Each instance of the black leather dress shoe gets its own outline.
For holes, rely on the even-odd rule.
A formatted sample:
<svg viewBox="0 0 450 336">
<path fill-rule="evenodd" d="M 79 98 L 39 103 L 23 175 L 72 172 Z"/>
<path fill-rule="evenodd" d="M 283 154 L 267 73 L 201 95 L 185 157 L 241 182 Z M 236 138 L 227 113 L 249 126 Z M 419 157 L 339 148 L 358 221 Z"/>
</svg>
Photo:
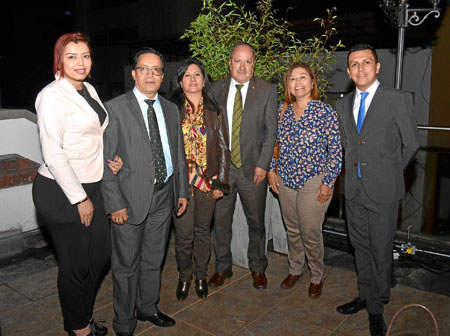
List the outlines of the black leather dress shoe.
<svg viewBox="0 0 450 336">
<path fill-rule="evenodd" d="M 340 314 L 351 315 L 349 314 L 354 314 L 361 310 L 366 308 L 366 301 L 361 299 L 357 297 L 353 300 L 343 305 L 337 307 L 336 309 Z"/>
<path fill-rule="evenodd" d="M 387 329 L 383 316 L 383 314 L 373 314 L 369 313 L 369 317 L 370 333 L 371 336 L 385 336 L 385 334 Z"/>
<path fill-rule="evenodd" d="M 91 324 L 90 322 L 91 331 L 94 336 L 103 336 L 107 335 L 108 332 L 108 328 L 104 326 L 100 325 L 93 319 L 92 318 Z"/>
<path fill-rule="evenodd" d="M 133 333 L 129 333 L 125 332 L 126 333 L 116 333 L 116 336 L 134 336 L 134 334 Z"/>
<path fill-rule="evenodd" d="M 196 279 L 195 283 L 196 287 L 196 292 L 198 297 L 205 299 L 207 297 L 208 293 L 208 287 L 206 279 Z"/>
<path fill-rule="evenodd" d="M 176 296 L 178 300 L 185 300 L 187 297 L 189 293 L 190 282 L 188 281 L 180 281 L 179 279 L 176 291 Z"/>
<path fill-rule="evenodd" d="M 154 314 L 149 316 L 140 315 L 138 312 L 137 317 L 137 319 L 141 321 L 148 321 L 160 327 L 171 327 L 175 325 L 175 320 L 161 312 L 158 312 Z"/>
</svg>

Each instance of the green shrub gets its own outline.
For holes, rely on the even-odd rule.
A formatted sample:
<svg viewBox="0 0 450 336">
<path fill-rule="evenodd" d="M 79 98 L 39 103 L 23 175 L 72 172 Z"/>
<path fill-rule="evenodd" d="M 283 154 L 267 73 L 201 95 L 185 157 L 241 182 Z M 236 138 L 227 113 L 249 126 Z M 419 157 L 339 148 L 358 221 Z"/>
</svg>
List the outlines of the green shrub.
<svg viewBox="0 0 450 336">
<path fill-rule="evenodd" d="M 324 18 L 318 18 L 314 19 L 323 29 L 323 34 L 318 37 L 314 36 L 303 41 L 299 40 L 291 29 L 293 25 L 285 20 L 276 18 L 271 0 L 261 0 L 257 2 L 257 12 L 251 12 L 229 0 L 226 1 L 219 6 L 215 6 L 212 0 L 203 0 L 203 6 L 200 14 L 180 38 L 189 40 L 189 48 L 193 56 L 202 62 L 213 81 L 229 76 L 228 62 L 230 49 L 237 42 L 246 42 L 254 47 L 256 59 L 255 76 L 266 79 L 278 84 L 279 98 L 283 100 L 283 76 L 290 64 L 296 61 L 305 62 L 311 66 L 317 77 L 319 87 L 322 97 L 329 83 L 323 76 L 324 71 L 333 61 L 333 53 L 343 45 L 340 41 L 334 45 L 329 45 L 329 38 L 336 33 L 335 25 L 336 21 L 336 8 L 328 9 Z"/>
</svg>

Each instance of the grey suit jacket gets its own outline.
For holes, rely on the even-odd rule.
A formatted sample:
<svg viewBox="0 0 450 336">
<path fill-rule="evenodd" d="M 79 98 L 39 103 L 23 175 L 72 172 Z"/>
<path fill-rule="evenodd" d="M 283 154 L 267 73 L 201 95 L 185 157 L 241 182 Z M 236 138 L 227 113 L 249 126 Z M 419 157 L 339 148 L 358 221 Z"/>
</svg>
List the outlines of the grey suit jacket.
<svg viewBox="0 0 450 336">
<path fill-rule="evenodd" d="M 402 199 L 404 195 L 404 180 L 403 171 L 406 167 L 419 147 L 416 124 L 413 114 L 412 96 L 408 93 L 384 87 L 380 84 L 367 111 L 360 134 L 358 134 L 353 113 L 353 104 L 356 90 L 348 94 L 337 102 L 337 111 L 340 125 L 342 142 L 345 153 L 345 198 L 353 199 L 358 181 L 357 172 L 357 162 L 360 161 L 362 181 L 365 190 L 369 197 L 376 203 L 383 204 L 390 203 Z"/>
<path fill-rule="evenodd" d="M 105 169 L 102 187 L 105 206 L 107 214 L 127 207 L 129 219 L 128 223 L 137 224 L 143 222 L 148 213 L 151 203 L 153 194 L 155 174 L 155 166 L 149 137 L 138 102 L 132 90 L 109 101 L 105 104 L 110 116 L 110 123 L 104 134 L 105 144 L 105 159 L 111 159 L 117 154 L 122 158 L 124 165 L 117 175 L 113 175 L 109 169 Z M 188 180 L 183 137 L 180 124 L 178 108 L 159 94 L 159 98 L 165 119 L 173 168 L 174 204 L 174 209 L 179 198 L 188 198 Z"/>
<path fill-rule="evenodd" d="M 275 85 L 265 80 L 255 77 L 250 80 L 243 110 L 240 134 L 240 140 L 242 167 L 244 175 L 247 179 L 252 180 L 254 176 L 254 168 L 259 167 L 268 171 L 273 153 L 277 132 L 277 91 Z M 212 84 L 212 92 L 216 100 L 226 111 L 228 95 L 231 77 L 227 77 Z M 231 122 L 226 118 L 228 127 L 231 127 Z"/>
</svg>

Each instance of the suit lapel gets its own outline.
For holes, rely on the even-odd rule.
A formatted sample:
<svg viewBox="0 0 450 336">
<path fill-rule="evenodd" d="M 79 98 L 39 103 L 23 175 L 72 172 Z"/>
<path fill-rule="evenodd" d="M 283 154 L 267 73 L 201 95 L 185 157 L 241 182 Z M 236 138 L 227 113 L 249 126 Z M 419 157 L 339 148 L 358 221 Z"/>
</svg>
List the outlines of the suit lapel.
<svg viewBox="0 0 450 336">
<path fill-rule="evenodd" d="M 382 84 L 380 84 L 377 89 L 372 100 L 368 109 L 365 116 L 363 125 L 362 126 L 361 133 L 363 132 L 366 124 L 371 122 L 371 121 L 379 110 L 378 107 L 379 105 L 382 101 L 383 89 L 381 85 Z"/>
<path fill-rule="evenodd" d="M 256 89 L 256 80 L 252 77 L 250 81 L 249 82 L 249 86 L 248 88 L 244 106 L 243 108 L 243 112 L 247 109 L 249 109 L 256 97 L 257 90 Z"/>
<path fill-rule="evenodd" d="M 226 109 L 227 105 L 227 100 L 229 92 L 231 77 L 228 77 L 227 79 L 221 82 L 221 87 L 219 93 L 219 99 L 218 103 Z"/>
<path fill-rule="evenodd" d="M 172 142 L 174 138 L 174 136 L 172 133 L 173 131 L 170 125 L 172 125 L 171 117 L 168 106 L 166 102 L 163 97 L 159 95 L 158 98 L 161 105 L 162 110 L 166 127 L 166 131 L 168 134 L 168 140 L 171 148 L 173 147 L 173 143 Z"/>
<path fill-rule="evenodd" d="M 216 91 L 216 95 L 215 97 L 217 101 L 218 104 L 223 107 L 224 111 L 225 118 L 227 125 L 228 129 L 230 126 L 230 122 L 228 119 L 227 106 L 227 102 L 229 91 L 231 79 L 231 77 L 229 77 L 224 80 L 218 82 L 218 89 L 220 90 Z"/>
<path fill-rule="evenodd" d="M 127 107 L 130 112 L 131 115 L 136 119 L 138 126 L 139 132 L 143 133 L 142 136 L 147 141 L 149 146 L 151 145 L 150 142 L 149 134 L 145 125 L 145 123 L 140 107 L 136 98 L 132 90 L 127 93 Z"/>
<path fill-rule="evenodd" d="M 354 101 L 355 101 L 356 90 L 354 90 L 348 97 L 347 101 L 346 99 L 346 104 L 345 108 L 347 117 L 351 126 L 352 132 L 355 134 L 353 135 L 358 135 L 357 128 L 353 112 Z"/>
<path fill-rule="evenodd" d="M 172 116 L 169 110 L 167 103 L 164 98 L 160 95 L 158 95 L 159 102 L 160 102 L 164 118 L 169 145 L 172 161 L 172 162 L 176 162 L 173 160 L 177 157 L 175 152 L 174 151 L 175 147 L 174 142 L 174 140 L 178 138 L 177 134 L 173 134 L 177 130 L 171 126 L 177 124 L 171 120 Z"/>
</svg>

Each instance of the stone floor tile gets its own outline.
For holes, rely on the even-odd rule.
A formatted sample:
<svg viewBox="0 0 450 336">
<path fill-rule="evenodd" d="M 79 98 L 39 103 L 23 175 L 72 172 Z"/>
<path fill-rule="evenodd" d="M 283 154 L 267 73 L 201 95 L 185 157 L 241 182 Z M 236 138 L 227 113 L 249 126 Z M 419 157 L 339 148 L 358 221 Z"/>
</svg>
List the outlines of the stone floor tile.
<svg viewBox="0 0 450 336">
<path fill-rule="evenodd" d="M 304 335 L 311 336 L 326 336 L 330 335 L 331 331 L 315 326 L 309 325 L 279 311 L 277 312 L 269 311 L 258 319 L 242 329 L 234 335 L 245 336 L 269 336 L 273 335 L 294 336 Z"/>
<path fill-rule="evenodd" d="M 17 260 L 12 264 L 8 266 L 0 268 L 0 285 L 9 283 L 13 281 L 17 280 L 21 278 L 56 266 L 56 257 L 52 254 L 48 255 L 48 251 L 43 251 L 41 252 L 36 252 L 37 256 L 23 260 Z M 41 251 L 40 249 L 35 251 Z"/>
<path fill-rule="evenodd" d="M 106 275 L 102 282 L 101 287 L 103 287 L 107 288 L 111 290 L 113 290 L 112 276 L 112 272 L 110 269 L 109 271 Z"/>
<path fill-rule="evenodd" d="M 413 336 L 421 336 L 425 334 L 428 329 L 431 325 L 431 319 L 428 321 L 421 319 L 409 319 L 399 315 L 395 320 L 392 325 L 391 332 L 390 336 L 406 336 L 404 335 Z M 389 320 L 386 323 L 388 324 Z"/>
<path fill-rule="evenodd" d="M 369 327 L 368 315 L 367 311 L 363 310 L 353 315 L 341 315 L 344 319 L 340 326 L 336 330 L 337 333 L 346 336 L 370 336 Z"/>
<path fill-rule="evenodd" d="M 41 298 L 36 301 L 35 302 L 41 305 L 47 309 L 49 311 L 60 318 L 62 320 L 63 320 L 60 302 L 58 293 L 55 293 L 42 298 Z"/>
<path fill-rule="evenodd" d="M 27 298 L 8 286 L 6 285 L 1 285 L 0 288 L 0 312 L 12 309 L 12 308 L 16 308 L 26 304 L 31 303 L 30 302 Z"/>
<path fill-rule="evenodd" d="M 62 326 L 55 328 L 41 334 L 38 336 L 67 336 L 67 332 L 65 331 L 64 330 Z"/>
<path fill-rule="evenodd" d="M 320 298 L 309 298 L 307 290 L 297 290 L 297 291 L 275 307 L 273 308 L 273 312 L 282 313 L 291 318 L 296 319 L 310 325 L 314 325 L 332 331 L 336 329 L 346 317 L 337 313 L 335 309 L 342 299 L 338 296 L 328 295 L 325 291 Z"/>
<path fill-rule="evenodd" d="M 438 331 L 440 336 L 449 336 L 450 334 L 450 320 L 446 319 L 448 320 L 437 320 L 438 327 Z M 436 331 L 434 323 L 432 323 L 427 330 L 424 335 L 425 336 L 437 336 Z"/>
<path fill-rule="evenodd" d="M 233 297 L 230 301 L 230 296 L 222 294 L 218 291 L 205 300 L 193 305 L 188 309 L 175 315 L 176 318 L 204 330 L 217 335 L 231 335 L 239 331 L 243 327 L 256 319 L 267 311 L 259 305 L 247 301 L 238 297 Z"/>
<path fill-rule="evenodd" d="M 30 304 L 5 311 L 0 314 L 0 318 L 3 335 L 8 336 L 38 335 L 56 327 L 62 324 L 62 320 L 39 304 L 31 303 Z"/>
<path fill-rule="evenodd" d="M 57 292 L 57 267 L 52 267 L 50 269 L 33 274 L 19 279 L 15 281 L 10 281 L 9 286 L 26 297 L 31 300 L 37 300 L 43 297 L 53 294 Z"/>
<path fill-rule="evenodd" d="M 250 275 L 248 275 L 233 283 L 220 290 L 220 293 L 233 297 L 237 297 L 244 300 L 268 309 L 273 306 L 279 303 L 294 293 L 296 289 L 302 287 L 303 290 L 307 290 L 304 287 L 307 282 L 303 281 L 303 287 L 301 280 L 293 289 L 284 289 L 280 288 L 280 283 L 279 278 L 274 276 L 270 273 L 267 273 L 268 282 L 267 289 L 262 290 L 258 290 L 253 287 L 253 281 Z"/>
<path fill-rule="evenodd" d="M 267 251 L 266 256 L 268 260 L 269 264 L 274 261 L 278 259 L 279 258 L 287 258 L 287 256 L 283 254 L 276 252 L 271 251 Z"/>
<path fill-rule="evenodd" d="M 209 336 L 213 334 L 190 325 L 179 320 L 176 320 L 176 324 L 174 327 L 166 328 L 153 327 L 134 335 L 139 336 L 155 336 L 159 335 L 180 336 Z"/>
<path fill-rule="evenodd" d="M 328 276 L 324 282 L 323 289 L 322 291 L 324 295 L 329 295 L 331 294 L 340 297 L 340 301 L 338 304 L 338 306 L 346 303 L 350 301 L 354 298 L 358 296 L 358 290 L 356 282 L 357 281 L 348 283 L 344 282 L 332 282 Z"/>
<path fill-rule="evenodd" d="M 102 286 L 98 291 L 95 303 L 94 310 L 95 311 L 106 305 L 108 305 L 112 303 L 113 297 L 113 292 L 111 289 Z"/>
</svg>

